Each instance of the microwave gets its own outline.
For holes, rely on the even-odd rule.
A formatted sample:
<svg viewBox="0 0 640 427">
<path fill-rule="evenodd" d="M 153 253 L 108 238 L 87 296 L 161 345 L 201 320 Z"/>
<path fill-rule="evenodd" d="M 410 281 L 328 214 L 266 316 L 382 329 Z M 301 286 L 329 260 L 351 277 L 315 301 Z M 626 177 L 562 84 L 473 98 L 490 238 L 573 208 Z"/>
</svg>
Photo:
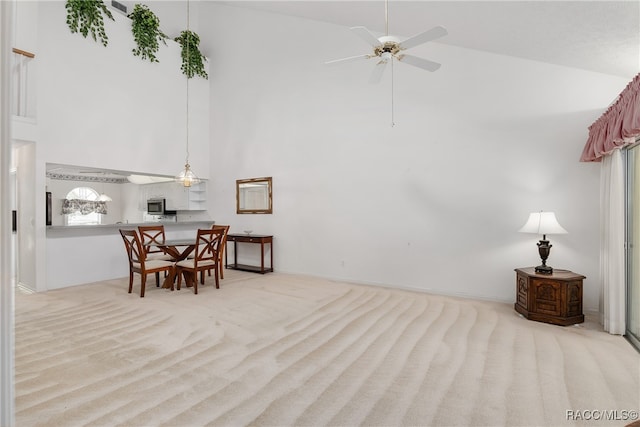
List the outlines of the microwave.
<svg viewBox="0 0 640 427">
<path fill-rule="evenodd" d="M 160 199 L 149 199 L 147 202 L 147 213 L 153 215 L 164 215 L 166 210 L 166 202 L 164 198 Z"/>
</svg>

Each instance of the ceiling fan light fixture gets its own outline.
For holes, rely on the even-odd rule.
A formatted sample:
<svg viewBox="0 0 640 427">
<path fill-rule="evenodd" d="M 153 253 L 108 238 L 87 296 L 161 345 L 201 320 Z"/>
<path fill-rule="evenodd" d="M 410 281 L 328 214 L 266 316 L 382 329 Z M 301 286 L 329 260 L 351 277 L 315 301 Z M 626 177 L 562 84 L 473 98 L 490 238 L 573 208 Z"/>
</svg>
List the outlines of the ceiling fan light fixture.
<svg viewBox="0 0 640 427">
<path fill-rule="evenodd" d="M 375 67 L 369 81 L 374 84 L 380 81 L 386 64 L 390 62 L 391 70 L 391 126 L 394 127 L 393 84 L 393 65 L 394 59 L 424 70 L 432 72 L 440 68 L 440 64 L 435 62 L 411 55 L 406 55 L 401 52 L 411 48 L 447 35 L 447 30 L 443 27 L 437 26 L 402 41 L 398 38 L 389 34 L 388 4 L 388 0 L 385 0 L 385 36 L 377 37 L 364 26 L 351 27 L 350 30 L 373 48 L 373 52 L 369 54 L 354 56 L 326 62 L 326 64 L 333 64 L 349 62 L 364 59 L 377 58 Z"/>
</svg>

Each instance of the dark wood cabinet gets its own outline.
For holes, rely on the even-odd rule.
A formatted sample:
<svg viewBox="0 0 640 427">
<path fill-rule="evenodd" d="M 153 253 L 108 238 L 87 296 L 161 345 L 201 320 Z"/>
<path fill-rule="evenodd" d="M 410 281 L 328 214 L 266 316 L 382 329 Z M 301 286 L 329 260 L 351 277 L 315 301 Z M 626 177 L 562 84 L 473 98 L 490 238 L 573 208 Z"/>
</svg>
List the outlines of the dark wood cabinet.
<svg viewBox="0 0 640 427">
<path fill-rule="evenodd" d="M 584 317 L 582 304 L 583 296 L 583 281 L 586 277 L 567 270 L 554 270 L 552 274 L 542 274 L 536 273 L 534 267 L 516 269 L 516 302 L 514 306 L 516 311 L 528 319 L 565 326 L 584 322 Z"/>
</svg>

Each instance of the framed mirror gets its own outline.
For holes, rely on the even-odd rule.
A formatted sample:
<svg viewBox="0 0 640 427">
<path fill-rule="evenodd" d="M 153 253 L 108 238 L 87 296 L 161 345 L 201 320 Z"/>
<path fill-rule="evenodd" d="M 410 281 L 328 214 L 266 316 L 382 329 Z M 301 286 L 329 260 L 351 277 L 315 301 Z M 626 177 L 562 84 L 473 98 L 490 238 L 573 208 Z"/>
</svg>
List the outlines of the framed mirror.
<svg viewBox="0 0 640 427">
<path fill-rule="evenodd" d="M 272 177 L 264 177 L 262 178 L 242 179 L 236 181 L 236 205 L 238 214 L 272 214 Z"/>
</svg>

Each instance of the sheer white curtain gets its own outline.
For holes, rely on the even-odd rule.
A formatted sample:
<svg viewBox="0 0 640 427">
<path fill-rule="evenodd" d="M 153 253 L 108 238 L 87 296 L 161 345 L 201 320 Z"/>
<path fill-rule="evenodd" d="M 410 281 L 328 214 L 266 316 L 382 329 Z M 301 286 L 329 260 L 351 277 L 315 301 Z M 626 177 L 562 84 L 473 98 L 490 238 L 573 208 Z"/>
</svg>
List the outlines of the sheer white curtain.
<svg viewBox="0 0 640 427">
<path fill-rule="evenodd" d="M 601 211 L 600 230 L 601 236 L 600 277 L 602 285 L 600 299 L 600 318 L 605 330 L 612 334 L 625 334 L 625 260 L 624 241 L 625 237 L 624 168 L 622 154 L 620 149 L 616 149 L 602 158 L 600 186 Z"/>
</svg>

